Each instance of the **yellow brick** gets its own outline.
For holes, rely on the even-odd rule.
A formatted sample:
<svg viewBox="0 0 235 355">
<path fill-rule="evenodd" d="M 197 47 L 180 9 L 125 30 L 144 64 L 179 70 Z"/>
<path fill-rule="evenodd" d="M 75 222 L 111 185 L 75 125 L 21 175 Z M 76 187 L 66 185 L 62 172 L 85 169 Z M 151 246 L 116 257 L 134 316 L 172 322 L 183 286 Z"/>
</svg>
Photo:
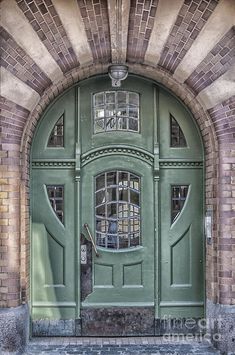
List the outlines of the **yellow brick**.
<svg viewBox="0 0 235 355">
<path fill-rule="evenodd" d="M 3 199 L 8 197 L 8 193 L 6 192 L 0 192 L 0 198 L 2 198 Z"/>
<path fill-rule="evenodd" d="M 0 212 L 8 212 L 8 206 L 0 206 Z"/>
<path fill-rule="evenodd" d="M 0 179 L 0 185 L 5 185 L 9 183 L 8 180 L 9 179 Z"/>
<path fill-rule="evenodd" d="M 3 225 L 5 226 L 8 225 L 8 219 L 0 219 L 0 225 L 4 226 Z"/>
</svg>

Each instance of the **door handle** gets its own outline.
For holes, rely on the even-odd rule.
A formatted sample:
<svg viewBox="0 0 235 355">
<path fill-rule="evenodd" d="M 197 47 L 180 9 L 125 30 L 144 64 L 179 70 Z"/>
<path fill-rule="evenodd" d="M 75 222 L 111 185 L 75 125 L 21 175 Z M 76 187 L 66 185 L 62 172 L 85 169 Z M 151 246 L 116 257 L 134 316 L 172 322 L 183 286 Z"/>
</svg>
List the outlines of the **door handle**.
<svg viewBox="0 0 235 355">
<path fill-rule="evenodd" d="M 90 239 L 95 252 L 96 256 L 99 257 L 99 253 L 98 252 L 93 238 L 88 225 L 86 222 L 84 225 L 84 227 L 86 230 L 88 234 Z"/>
</svg>

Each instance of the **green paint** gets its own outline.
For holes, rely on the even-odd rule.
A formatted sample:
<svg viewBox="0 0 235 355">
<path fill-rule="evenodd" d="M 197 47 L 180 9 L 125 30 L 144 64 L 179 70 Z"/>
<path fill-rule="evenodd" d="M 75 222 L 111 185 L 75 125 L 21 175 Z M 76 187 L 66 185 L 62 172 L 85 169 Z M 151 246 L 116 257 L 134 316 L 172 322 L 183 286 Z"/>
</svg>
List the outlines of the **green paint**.
<svg viewBox="0 0 235 355">
<path fill-rule="evenodd" d="M 92 103 L 92 94 L 101 91 L 113 90 L 110 79 L 106 77 L 89 79 L 68 91 L 49 107 L 39 124 L 34 138 L 32 152 L 31 195 L 32 225 L 32 318 L 64 319 L 79 318 L 81 307 L 109 306 L 138 306 L 155 305 L 155 316 L 187 317 L 203 315 L 204 286 L 203 261 L 203 150 L 199 133 L 188 111 L 171 95 L 149 81 L 131 76 L 122 83 L 122 89 L 139 92 L 140 96 L 140 133 L 115 131 L 93 134 Z M 94 195 L 94 186 L 95 176 L 109 170 L 127 170 L 141 177 L 141 246 L 134 248 L 118 250 L 105 250 L 98 247 L 99 257 L 93 252 L 93 290 L 83 303 L 80 302 L 80 232 L 87 236 L 83 226 L 87 222 L 94 237 L 95 236 Z M 46 191 L 46 185 L 64 184 L 65 208 L 64 215 L 65 221 L 64 225 L 59 221 L 50 205 Z M 182 212 L 175 222 L 171 226 L 171 185 L 190 185 L 188 197 Z M 174 116 L 184 133 L 188 146 L 180 148 L 170 148 L 170 113 Z M 54 125 L 64 113 L 64 148 L 47 148 L 47 143 Z"/>
</svg>

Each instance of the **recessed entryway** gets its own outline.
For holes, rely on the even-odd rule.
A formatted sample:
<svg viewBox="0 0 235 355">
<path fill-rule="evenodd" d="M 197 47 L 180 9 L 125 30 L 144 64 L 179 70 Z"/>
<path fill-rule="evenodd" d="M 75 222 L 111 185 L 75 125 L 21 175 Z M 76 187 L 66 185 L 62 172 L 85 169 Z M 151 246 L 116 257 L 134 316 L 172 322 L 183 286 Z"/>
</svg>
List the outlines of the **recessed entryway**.
<svg viewBox="0 0 235 355">
<path fill-rule="evenodd" d="M 33 335 L 90 336 L 108 335 L 113 336 L 155 335 L 164 333 L 164 319 L 202 318 L 204 314 L 203 193 L 203 147 L 198 130 L 191 115 L 177 99 L 155 83 L 130 75 L 119 89 L 112 88 L 110 78 L 103 76 L 84 81 L 64 94 L 49 107 L 41 119 L 34 137 L 31 161 L 32 264 L 32 331 Z"/>
</svg>

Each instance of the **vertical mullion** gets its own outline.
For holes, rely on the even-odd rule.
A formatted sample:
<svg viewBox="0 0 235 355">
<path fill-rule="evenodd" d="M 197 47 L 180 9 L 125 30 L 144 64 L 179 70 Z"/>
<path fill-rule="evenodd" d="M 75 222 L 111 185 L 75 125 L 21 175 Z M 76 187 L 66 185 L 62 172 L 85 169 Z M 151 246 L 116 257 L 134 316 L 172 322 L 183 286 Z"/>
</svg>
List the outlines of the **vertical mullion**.
<svg viewBox="0 0 235 355">
<path fill-rule="evenodd" d="M 119 171 L 117 171 L 116 174 L 116 197 L 117 209 L 116 213 L 117 211 L 116 222 L 116 229 L 117 237 L 116 235 L 117 241 L 117 249 L 119 249 L 119 201 L 118 194 L 119 178 Z"/>
<path fill-rule="evenodd" d="M 128 209 L 127 213 L 128 223 L 128 246 L 129 248 L 131 244 L 130 237 L 130 173 L 128 173 L 128 204 L 127 202 Z"/>
<path fill-rule="evenodd" d="M 118 130 L 118 125 L 117 120 L 118 120 L 117 116 L 118 104 L 118 93 L 119 92 L 115 91 L 115 95 L 114 96 L 115 100 L 114 104 L 115 110 L 115 120 L 116 130 Z"/>
<path fill-rule="evenodd" d="M 105 222 L 107 227 L 109 226 L 108 223 L 107 214 L 108 216 L 107 205 L 107 173 L 105 173 Z M 108 238 L 107 233 L 108 235 L 108 229 L 107 229 L 105 241 L 105 246 L 107 249 L 108 245 Z"/>
</svg>

